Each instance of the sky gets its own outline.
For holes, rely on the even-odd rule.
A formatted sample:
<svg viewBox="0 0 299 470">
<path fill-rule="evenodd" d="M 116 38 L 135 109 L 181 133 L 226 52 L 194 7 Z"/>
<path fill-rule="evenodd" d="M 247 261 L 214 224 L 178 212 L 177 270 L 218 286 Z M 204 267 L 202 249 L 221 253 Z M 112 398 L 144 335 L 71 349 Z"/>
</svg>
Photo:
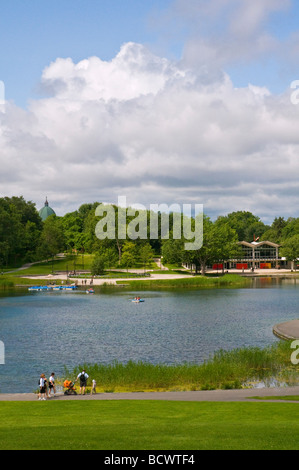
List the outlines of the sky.
<svg viewBox="0 0 299 470">
<path fill-rule="evenodd" d="M 205 213 L 213 218 L 240 210 L 249 210 L 269 224 L 277 217 L 299 217 L 299 131 L 299 95 L 290 85 L 299 78 L 299 2 L 291 0 L 149 0 L 142 2 L 135 0 L 11 0 L 2 2 L 0 20 L 1 57 L 0 78 L 5 88 L 5 96 L 0 97 L 0 196 L 21 196 L 36 203 L 38 209 L 43 206 L 46 196 L 58 216 L 78 209 L 81 204 L 95 201 L 117 203 L 118 197 L 126 196 L 128 204 L 142 204 L 149 208 L 151 204 L 203 204 Z"/>
</svg>

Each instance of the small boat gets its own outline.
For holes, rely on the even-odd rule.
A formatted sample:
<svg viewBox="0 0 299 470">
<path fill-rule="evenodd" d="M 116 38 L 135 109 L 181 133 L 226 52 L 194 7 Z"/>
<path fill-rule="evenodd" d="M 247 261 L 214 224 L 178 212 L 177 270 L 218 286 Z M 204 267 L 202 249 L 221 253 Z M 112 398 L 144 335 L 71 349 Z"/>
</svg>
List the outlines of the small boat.
<svg viewBox="0 0 299 470">
<path fill-rule="evenodd" d="M 94 289 L 89 289 L 85 291 L 87 292 L 85 293 L 90 294 L 94 294 L 95 293 Z"/>
<path fill-rule="evenodd" d="M 132 302 L 135 303 L 142 303 L 146 301 L 143 299 L 133 299 Z"/>
<path fill-rule="evenodd" d="M 73 286 L 33 286 L 29 288 L 28 289 L 29 292 L 42 292 L 59 291 L 63 291 L 67 292 L 75 290 L 79 288 L 75 285 L 71 285 Z"/>
<path fill-rule="evenodd" d="M 29 290 L 27 291 L 31 292 L 36 291 L 34 292 L 48 291 L 53 289 L 47 286 L 33 286 L 27 289 Z"/>
</svg>

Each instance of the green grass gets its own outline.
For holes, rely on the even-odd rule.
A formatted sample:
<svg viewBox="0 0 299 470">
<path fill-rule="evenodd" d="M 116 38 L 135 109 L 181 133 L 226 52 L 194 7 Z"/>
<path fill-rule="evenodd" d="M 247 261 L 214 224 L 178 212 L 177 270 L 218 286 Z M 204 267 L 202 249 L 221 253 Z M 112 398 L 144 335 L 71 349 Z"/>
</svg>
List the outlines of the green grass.
<svg viewBox="0 0 299 470">
<path fill-rule="evenodd" d="M 54 271 L 70 271 L 77 270 L 75 271 L 86 270 L 90 270 L 93 259 L 93 255 L 85 254 L 83 258 L 82 255 L 74 256 L 66 256 L 66 258 L 60 258 L 54 259 L 52 264 L 52 260 L 35 264 L 25 270 L 20 271 L 18 274 L 21 275 L 47 275 L 52 273 L 52 266 Z"/>
<path fill-rule="evenodd" d="M 271 400 L 275 400 L 292 401 L 299 401 L 299 396 L 293 395 L 295 396 L 288 395 L 286 396 L 273 396 L 261 397 L 255 396 L 257 397 L 252 397 L 252 399 L 259 400 L 266 400 L 264 401 Z"/>
<path fill-rule="evenodd" d="M 0 450 L 216 450 L 299 450 L 299 423 L 297 417 L 297 405 L 290 403 L 237 403 L 176 402 L 142 401 L 63 401 L 57 402 L 0 402 Z"/>
<path fill-rule="evenodd" d="M 8 279 L 3 277 L 4 278 L 0 278 L 0 290 L 6 290 L 14 288 L 15 284 L 15 283 L 12 279 Z"/>
<path fill-rule="evenodd" d="M 239 274 L 225 274 L 227 275 L 216 277 L 218 276 L 199 276 L 189 277 L 178 279 L 167 279 L 157 280 L 153 279 L 147 280 L 130 281 L 126 281 L 126 285 L 131 288 L 136 290 L 138 289 L 142 289 L 146 287 L 151 288 L 161 288 L 184 287 L 197 288 L 204 287 L 202 288 L 217 287 L 242 287 L 250 284 L 251 280 L 238 275 Z"/>
<path fill-rule="evenodd" d="M 255 347 L 249 348 L 240 348 L 229 351 L 218 351 L 202 364 L 185 363 L 176 365 L 154 364 L 130 361 L 125 364 L 117 362 L 110 364 L 82 364 L 71 371 L 65 370 L 65 378 L 74 379 L 83 368 L 87 370 L 90 377 L 97 381 L 100 392 L 172 391 L 224 389 L 240 389 L 245 383 L 275 379 L 280 382 L 285 382 L 291 385 L 298 380 L 298 369 L 290 363 L 291 350 L 289 342 L 279 341 L 273 345 L 263 349 Z"/>
</svg>

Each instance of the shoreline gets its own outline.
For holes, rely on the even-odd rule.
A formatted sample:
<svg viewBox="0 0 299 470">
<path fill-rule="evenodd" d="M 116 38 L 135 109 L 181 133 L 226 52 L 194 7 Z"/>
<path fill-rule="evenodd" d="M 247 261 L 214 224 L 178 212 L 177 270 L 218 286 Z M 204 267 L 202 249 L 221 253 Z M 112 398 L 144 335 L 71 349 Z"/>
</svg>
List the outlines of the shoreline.
<svg viewBox="0 0 299 470">
<path fill-rule="evenodd" d="M 106 279 L 97 278 L 93 279 L 93 286 L 104 286 L 102 285 L 120 286 L 119 282 L 124 284 L 123 285 L 132 281 L 144 282 L 170 280 L 180 280 L 182 279 L 189 280 L 209 278 L 204 276 L 189 274 L 167 274 L 166 272 L 162 274 L 150 274 L 150 276 L 142 278 L 140 277 L 131 277 L 125 278 L 125 277 Z M 262 278 L 260 277 L 269 278 L 280 278 L 284 277 L 292 279 L 299 278 L 299 272 L 287 270 L 279 270 L 271 269 L 266 271 L 264 270 L 258 269 L 253 272 L 241 272 L 238 270 L 230 270 L 227 274 L 238 274 L 242 278 L 246 279 Z M 52 275 L 20 276 L 22 279 L 47 281 L 52 281 L 56 280 L 61 281 L 67 281 L 66 275 L 58 274 L 60 275 Z M 87 284 L 82 284 L 84 278 L 74 277 L 67 279 L 75 284 L 77 282 L 78 286 L 86 287 L 90 286 L 90 280 L 88 279 Z M 218 275 L 222 278 L 222 273 L 215 271 L 208 271 L 207 275 Z"/>
</svg>

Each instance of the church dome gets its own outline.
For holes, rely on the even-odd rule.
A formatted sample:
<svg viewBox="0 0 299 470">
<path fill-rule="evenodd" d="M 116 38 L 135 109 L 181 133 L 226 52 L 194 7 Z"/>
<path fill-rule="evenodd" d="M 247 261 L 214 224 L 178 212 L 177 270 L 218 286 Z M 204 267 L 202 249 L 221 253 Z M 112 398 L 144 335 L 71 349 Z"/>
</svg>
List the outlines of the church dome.
<svg viewBox="0 0 299 470">
<path fill-rule="evenodd" d="M 45 221 L 48 217 L 52 215 L 56 215 L 54 211 L 49 205 L 47 198 L 46 199 L 45 205 L 39 212 L 39 214 L 42 220 Z"/>
</svg>

